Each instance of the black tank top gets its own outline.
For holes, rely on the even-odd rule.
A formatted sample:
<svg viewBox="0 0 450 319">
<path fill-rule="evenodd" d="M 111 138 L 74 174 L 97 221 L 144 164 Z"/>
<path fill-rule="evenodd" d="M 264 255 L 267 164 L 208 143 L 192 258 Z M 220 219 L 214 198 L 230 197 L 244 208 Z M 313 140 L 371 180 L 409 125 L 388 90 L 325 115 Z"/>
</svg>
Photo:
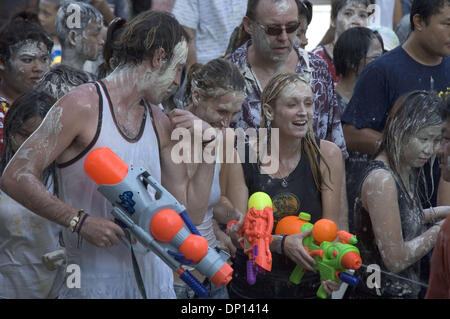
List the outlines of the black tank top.
<svg viewBox="0 0 450 319">
<path fill-rule="evenodd" d="M 421 288 L 421 286 L 410 281 L 420 282 L 420 261 L 417 262 L 394 276 L 390 276 L 388 271 L 383 262 L 375 240 L 369 213 L 364 209 L 359 195 L 355 202 L 354 220 L 355 222 L 355 230 L 358 240 L 358 247 L 360 250 L 362 260 L 365 265 L 376 264 L 380 266 L 381 270 L 388 273 L 381 273 L 381 286 L 380 293 L 382 298 L 417 298 Z M 393 177 L 396 183 L 398 195 L 398 200 L 402 232 L 404 241 L 409 241 L 420 235 L 425 231 L 424 220 L 424 213 L 419 199 L 415 198 L 412 204 L 407 199 L 407 195 L 400 186 L 398 178 L 383 161 L 374 160 L 369 162 L 362 181 L 374 170 L 379 169 L 387 170 Z M 369 277 L 372 273 L 362 267 L 357 272 L 358 277 L 360 277 L 360 283 L 356 289 L 356 295 L 358 290 L 365 294 L 377 296 L 375 289 L 369 289 L 366 284 Z M 396 277 L 399 276 L 410 280 L 403 280 Z"/>
<path fill-rule="evenodd" d="M 291 174 L 283 179 L 274 178 L 267 174 L 261 174 L 258 163 L 242 163 L 246 184 L 250 195 L 256 192 L 261 191 L 267 193 L 271 198 L 273 203 L 274 225 L 274 230 L 279 220 L 286 216 L 292 215 L 297 216 L 302 212 L 310 213 L 311 217 L 311 222 L 313 223 L 320 219 L 322 215 L 322 211 L 321 194 L 315 185 L 309 162 L 306 155 L 303 154 L 297 166 Z M 320 140 L 316 139 L 319 146 Z"/>
<path fill-rule="evenodd" d="M 310 214 L 312 224 L 322 217 L 321 193 L 316 188 L 307 155 L 302 154 L 300 161 L 292 173 L 284 179 L 287 183 L 283 187 L 283 179 L 272 178 L 269 174 L 261 174 L 258 163 L 242 163 L 246 184 L 250 195 L 259 191 L 267 193 L 271 198 L 273 203 L 274 223 L 273 231 L 281 218 L 290 215 L 298 216 L 300 212 L 306 212 Z M 315 298 L 320 284 L 320 277 L 316 274 L 308 272 L 304 276 L 299 286 L 289 282 L 289 276 L 295 267 L 295 263 L 285 256 L 272 252 L 272 271 L 263 275 L 258 275 L 255 285 L 249 285 L 246 281 L 246 264 L 248 257 L 244 254 L 242 249 L 238 249 L 236 255 L 233 266 L 234 270 L 233 279 L 229 284 L 230 296 L 237 298 Z M 246 155 L 249 151 L 247 143 L 246 148 Z M 315 140 L 320 145 L 320 138 Z"/>
</svg>

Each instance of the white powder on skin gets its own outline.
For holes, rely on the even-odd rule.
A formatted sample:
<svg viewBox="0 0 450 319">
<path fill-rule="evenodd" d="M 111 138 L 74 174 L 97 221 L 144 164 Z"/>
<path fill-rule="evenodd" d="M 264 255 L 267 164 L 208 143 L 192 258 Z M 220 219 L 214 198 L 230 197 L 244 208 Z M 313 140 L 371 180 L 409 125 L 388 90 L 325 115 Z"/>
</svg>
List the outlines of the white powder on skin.
<svg viewBox="0 0 450 319">
<path fill-rule="evenodd" d="M 283 14 L 287 12 L 292 8 L 291 4 L 289 0 L 280 0 L 282 1 L 278 1 L 275 3 L 278 14 Z"/>
<path fill-rule="evenodd" d="M 10 50 L 11 56 L 18 56 L 28 55 L 32 57 L 38 57 L 43 55 L 48 54 L 44 44 L 40 42 L 33 40 L 28 40 L 22 41 L 19 42 L 10 47 Z"/>
<path fill-rule="evenodd" d="M 138 83 L 138 88 L 141 92 L 151 87 L 158 97 L 162 97 L 171 86 L 176 77 L 177 71 L 178 66 L 185 63 L 187 58 L 188 51 L 188 47 L 186 41 L 181 41 L 175 46 L 172 58 L 170 61 L 164 63 L 160 70 L 161 71 L 156 71 L 148 70 L 144 75 L 143 81 Z"/>
<path fill-rule="evenodd" d="M 11 67 L 19 73 L 22 78 L 18 80 L 28 81 L 23 63 L 20 58 L 27 57 L 32 59 L 41 58 L 48 55 L 45 44 L 41 42 L 36 41 L 32 40 L 26 40 L 17 43 L 10 47 L 10 51 L 11 57 L 9 60 Z"/>
<path fill-rule="evenodd" d="M 15 156 L 13 157 L 17 160 L 21 160 L 25 163 L 21 168 L 15 171 L 12 176 L 17 182 L 21 182 L 21 178 L 26 178 L 27 183 L 33 181 L 33 163 L 36 159 L 34 154 L 44 154 L 45 156 L 44 161 L 48 164 L 50 156 L 53 152 L 56 146 L 55 138 L 57 138 L 63 129 L 62 123 L 60 122 L 63 112 L 63 108 L 60 106 L 54 106 L 49 112 L 46 118 L 39 127 L 38 130 L 43 130 L 43 135 L 48 137 L 47 138 L 32 145 L 26 148 L 20 147 Z M 36 187 L 42 186 L 36 182 Z M 35 134 L 33 133 L 30 138 Z"/>
</svg>

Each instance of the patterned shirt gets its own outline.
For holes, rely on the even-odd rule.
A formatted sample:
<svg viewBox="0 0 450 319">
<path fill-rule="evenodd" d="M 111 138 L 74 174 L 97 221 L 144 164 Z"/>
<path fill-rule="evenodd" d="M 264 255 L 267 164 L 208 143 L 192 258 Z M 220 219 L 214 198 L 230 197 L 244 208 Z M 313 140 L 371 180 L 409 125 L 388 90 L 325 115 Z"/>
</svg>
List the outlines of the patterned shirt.
<svg viewBox="0 0 450 319">
<path fill-rule="evenodd" d="M 345 160 L 348 156 L 340 118 L 340 114 L 336 98 L 333 81 L 327 64 L 319 55 L 304 51 L 296 45 L 294 48 L 298 54 L 299 60 L 295 72 L 306 75 L 308 78 L 311 74 L 311 83 L 314 95 L 314 103 L 313 130 L 318 138 L 330 141 L 334 143 L 341 148 Z M 244 77 L 246 82 L 246 90 L 247 98 L 245 99 L 241 110 L 233 127 L 240 127 L 245 130 L 250 127 L 258 128 L 261 121 L 261 99 L 262 91 L 257 79 L 252 70 L 247 59 L 247 55 L 248 47 L 252 44 L 250 39 L 227 58 L 232 62 L 237 65 Z"/>
<path fill-rule="evenodd" d="M 0 155 L 2 154 L 3 148 L 3 138 L 4 122 L 6 114 L 9 108 L 9 104 L 7 102 L 4 98 L 0 96 Z"/>
<path fill-rule="evenodd" d="M 340 77 L 336 75 L 336 70 L 334 64 L 333 58 L 329 55 L 324 46 L 319 46 L 312 50 L 312 53 L 316 54 L 322 57 L 327 63 L 329 69 L 332 76 L 333 80 L 334 83 L 338 83 L 340 79 Z"/>
</svg>

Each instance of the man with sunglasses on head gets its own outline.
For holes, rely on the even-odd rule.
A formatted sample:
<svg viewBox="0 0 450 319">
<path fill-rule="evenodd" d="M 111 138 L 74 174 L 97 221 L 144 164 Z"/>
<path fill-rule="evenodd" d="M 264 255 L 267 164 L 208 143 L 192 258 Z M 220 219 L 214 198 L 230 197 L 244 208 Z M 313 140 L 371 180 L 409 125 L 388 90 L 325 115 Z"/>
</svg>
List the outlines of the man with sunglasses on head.
<svg viewBox="0 0 450 319">
<path fill-rule="evenodd" d="M 249 39 L 227 58 L 239 67 L 247 83 L 246 90 L 247 97 L 244 102 L 241 110 L 236 119 L 233 127 L 239 127 L 245 130 L 250 127 L 259 128 L 261 119 L 261 94 L 265 86 L 272 77 L 281 72 L 296 72 L 309 77 L 315 97 L 314 104 L 314 117 L 313 128 L 318 138 L 325 139 L 335 143 L 341 148 L 344 158 L 348 156 L 341 126 L 339 110 L 337 105 L 333 82 L 326 63 L 320 56 L 305 51 L 296 44 L 296 32 L 300 25 L 300 20 L 298 6 L 303 3 L 299 0 L 248 0 L 246 15 L 243 19 L 241 31 L 249 36 Z"/>
</svg>

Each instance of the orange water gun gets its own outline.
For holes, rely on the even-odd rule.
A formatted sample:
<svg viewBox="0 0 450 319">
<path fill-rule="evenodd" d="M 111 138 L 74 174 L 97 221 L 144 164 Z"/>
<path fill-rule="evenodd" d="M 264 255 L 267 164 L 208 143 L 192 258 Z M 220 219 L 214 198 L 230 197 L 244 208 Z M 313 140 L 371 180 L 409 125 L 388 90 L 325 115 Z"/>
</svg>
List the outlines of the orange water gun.
<svg viewBox="0 0 450 319">
<path fill-rule="evenodd" d="M 238 232 L 240 238 L 243 238 L 242 245 L 244 252 L 248 255 L 247 268 L 247 282 L 252 286 L 256 281 L 256 275 L 263 274 L 267 271 L 271 271 L 272 265 L 272 255 L 270 249 L 270 245 L 272 241 L 273 218 L 272 203 L 270 196 L 263 192 L 256 192 L 250 196 L 248 203 L 248 209 L 242 226 Z M 233 221 L 228 224 L 235 223 L 238 221 Z"/>
</svg>

